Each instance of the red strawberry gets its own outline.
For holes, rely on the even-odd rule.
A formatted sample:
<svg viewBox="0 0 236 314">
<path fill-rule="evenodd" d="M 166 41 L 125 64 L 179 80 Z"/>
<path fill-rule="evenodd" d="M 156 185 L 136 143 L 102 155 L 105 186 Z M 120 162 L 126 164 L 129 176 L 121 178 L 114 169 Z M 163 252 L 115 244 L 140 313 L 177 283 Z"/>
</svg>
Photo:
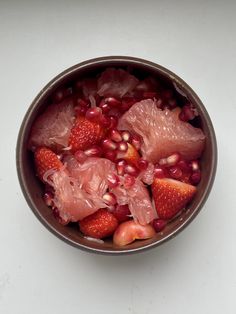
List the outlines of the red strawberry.
<svg viewBox="0 0 236 314">
<path fill-rule="evenodd" d="M 100 239 L 108 237 L 112 235 L 118 226 L 118 221 L 114 215 L 107 210 L 105 209 L 99 209 L 98 211 L 93 214 L 88 216 L 79 222 L 79 226 L 82 233 L 87 236 Z"/>
<path fill-rule="evenodd" d="M 155 203 L 156 208 L 159 218 L 166 219 L 170 219 L 176 215 L 193 197 L 196 191 L 196 187 L 179 181 L 167 178 L 161 179 L 155 177 L 152 187 L 153 198 Z"/>
<path fill-rule="evenodd" d="M 55 153 L 50 149 L 46 147 L 41 147 L 37 148 L 34 154 L 34 157 L 37 174 L 39 178 L 43 181 L 43 177 L 46 171 L 50 170 L 51 169 L 59 170 L 63 165 L 61 161 L 60 161 Z"/>
<path fill-rule="evenodd" d="M 132 164 L 136 166 L 137 166 L 137 163 L 140 157 L 139 153 L 133 145 L 129 143 L 127 143 L 128 145 L 128 150 L 125 152 L 119 152 L 117 156 L 118 159 L 123 159 L 127 161 L 127 162 Z"/>
<path fill-rule="evenodd" d="M 76 120 L 75 124 L 71 130 L 71 133 L 69 139 L 69 144 L 72 148 L 71 147 L 72 152 L 74 152 L 78 150 L 85 150 L 89 148 L 91 146 L 99 143 L 102 138 L 103 138 L 104 134 L 104 130 L 100 124 L 94 121 L 91 121 L 82 116 L 79 116 Z"/>
</svg>

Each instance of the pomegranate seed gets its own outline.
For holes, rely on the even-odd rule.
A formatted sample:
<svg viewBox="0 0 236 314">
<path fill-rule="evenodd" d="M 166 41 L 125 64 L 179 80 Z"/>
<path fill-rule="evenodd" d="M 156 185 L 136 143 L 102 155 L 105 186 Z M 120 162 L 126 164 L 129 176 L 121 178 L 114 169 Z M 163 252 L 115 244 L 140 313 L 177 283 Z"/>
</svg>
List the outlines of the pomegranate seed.
<svg viewBox="0 0 236 314">
<path fill-rule="evenodd" d="M 193 172 L 199 171 L 200 169 L 199 163 L 198 160 L 194 160 L 190 162 L 190 166 Z"/>
<path fill-rule="evenodd" d="M 99 120 L 102 125 L 107 128 L 109 128 L 111 124 L 110 118 L 105 115 L 101 115 Z"/>
<path fill-rule="evenodd" d="M 83 163 L 87 158 L 87 154 L 86 156 L 85 152 L 78 150 L 80 151 L 76 151 L 74 155 L 74 156 L 78 162 Z"/>
<path fill-rule="evenodd" d="M 118 143 L 118 150 L 122 152 L 126 152 L 128 149 L 128 145 L 125 141 L 121 141 L 123 142 Z"/>
<path fill-rule="evenodd" d="M 148 161 L 142 158 L 140 158 L 137 163 L 138 168 L 141 170 L 146 170 L 148 167 Z"/>
<path fill-rule="evenodd" d="M 121 101 L 120 101 L 117 99 L 113 97 L 107 97 L 109 98 L 105 98 L 105 103 L 106 103 L 110 106 L 112 107 L 116 107 L 121 105 Z"/>
<path fill-rule="evenodd" d="M 155 81 L 157 80 L 151 77 L 147 77 L 136 86 L 135 89 L 136 90 L 143 92 L 148 92 L 152 91 L 157 90 L 159 83 L 159 82 Z"/>
<path fill-rule="evenodd" d="M 124 185 L 125 189 L 127 189 L 131 188 L 134 184 L 136 180 L 135 177 L 129 174 L 125 174 L 124 177 Z"/>
<path fill-rule="evenodd" d="M 120 181 L 118 176 L 115 174 L 109 174 L 107 177 L 108 185 L 110 188 L 114 188 L 118 186 Z"/>
<path fill-rule="evenodd" d="M 44 201 L 47 206 L 53 207 L 54 204 L 53 199 L 53 193 L 48 191 L 47 193 L 46 191 L 43 197 Z"/>
<path fill-rule="evenodd" d="M 143 97 L 147 99 L 148 98 L 157 98 L 157 93 L 155 92 L 146 92 L 146 90 L 143 94 Z"/>
<path fill-rule="evenodd" d="M 180 158 L 180 154 L 179 153 L 175 153 L 171 155 L 166 158 L 167 165 L 169 166 L 173 166 L 177 164 L 179 162 Z"/>
<path fill-rule="evenodd" d="M 102 154 L 102 150 L 99 146 L 95 145 L 90 148 L 84 151 L 84 154 L 89 157 L 100 157 Z"/>
<path fill-rule="evenodd" d="M 130 218 L 129 216 L 131 215 L 128 205 L 117 205 L 114 210 L 113 212 L 112 210 L 113 215 L 116 217 L 119 222 L 123 222 L 129 220 Z"/>
<path fill-rule="evenodd" d="M 141 146 L 141 137 L 138 135 L 132 135 L 132 137 L 131 144 L 135 147 L 137 151 L 140 150 Z"/>
<path fill-rule="evenodd" d="M 103 199 L 107 205 L 115 205 L 117 202 L 117 200 L 114 194 L 110 192 L 108 192 L 104 194 L 102 198 L 103 198 Z"/>
<path fill-rule="evenodd" d="M 152 223 L 153 226 L 156 232 L 159 232 L 163 230 L 167 224 L 167 222 L 165 220 L 161 219 L 154 219 Z"/>
<path fill-rule="evenodd" d="M 162 99 L 158 99 L 156 103 L 157 108 L 162 108 L 163 102 L 163 100 Z"/>
<path fill-rule="evenodd" d="M 194 185 L 197 185 L 201 180 L 201 172 L 199 171 L 197 171 L 193 173 L 190 177 L 190 183 Z"/>
<path fill-rule="evenodd" d="M 106 103 L 104 99 L 102 99 L 99 105 L 99 106 L 101 109 L 103 113 L 108 113 L 110 110 L 110 105 L 109 107 L 108 103 Z"/>
<path fill-rule="evenodd" d="M 172 178 L 177 179 L 181 178 L 182 176 L 182 171 L 179 167 L 175 166 L 169 168 L 169 173 Z"/>
<path fill-rule="evenodd" d="M 173 97 L 173 91 L 168 89 L 169 90 L 164 90 L 162 93 L 162 97 L 165 99 L 169 99 Z"/>
<path fill-rule="evenodd" d="M 163 105 L 162 103 L 162 109 L 164 110 L 168 109 L 166 110 L 170 110 L 170 108 L 168 104 L 164 103 Z"/>
<path fill-rule="evenodd" d="M 118 175 L 123 176 L 125 172 L 125 168 L 127 164 L 126 161 L 121 159 L 122 160 L 118 160 L 116 164 L 116 167 Z"/>
<path fill-rule="evenodd" d="M 139 173 L 139 171 L 135 166 L 128 164 L 125 166 L 125 173 L 128 174 L 135 176 L 137 176 Z"/>
<path fill-rule="evenodd" d="M 183 111 L 182 110 L 179 114 L 179 119 L 185 122 L 189 121 L 188 120 L 185 115 Z"/>
<path fill-rule="evenodd" d="M 110 136 L 109 136 L 111 140 L 116 141 L 114 142 L 118 142 L 117 143 L 122 141 L 122 137 L 120 132 L 116 129 L 112 129 L 110 132 Z"/>
<path fill-rule="evenodd" d="M 191 109 L 191 106 L 187 105 L 185 106 L 184 106 L 182 110 L 184 111 L 185 117 L 189 120 L 191 120 L 195 118 L 195 113 L 192 107 Z"/>
<path fill-rule="evenodd" d="M 110 128 L 112 129 L 116 128 L 118 124 L 118 120 L 117 117 L 116 117 L 112 115 L 110 117 L 109 115 L 110 121 Z"/>
<path fill-rule="evenodd" d="M 87 109 L 83 107 L 75 107 L 75 110 L 76 116 L 84 116 L 86 113 Z"/>
<path fill-rule="evenodd" d="M 131 107 L 132 105 L 131 104 L 126 102 L 122 102 L 120 109 L 123 113 L 124 112 L 128 111 Z"/>
<path fill-rule="evenodd" d="M 122 103 L 120 108 L 122 112 L 124 112 L 128 110 L 137 102 L 136 99 L 135 99 L 132 97 L 125 97 L 122 99 Z"/>
<path fill-rule="evenodd" d="M 64 97 L 68 97 L 72 95 L 73 91 L 71 87 L 68 87 L 63 90 L 63 95 Z"/>
<path fill-rule="evenodd" d="M 187 162 L 184 160 L 180 160 L 177 165 L 181 170 L 187 172 L 191 171 L 191 169 L 188 163 L 189 162 Z"/>
<path fill-rule="evenodd" d="M 96 107 L 94 107 L 92 108 L 87 110 L 86 115 L 85 115 L 87 119 L 95 121 L 94 120 L 100 119 L 98 118 L 100 117 L 102 112 L 100 108 Z"/>
<path fill-rule="evenodd" d="M 123 131 L 121 134 L 123 140 L 127 142 L 129 142 L 131 138 L 131 135 L 129 131 Z"/>
<path fill-rule="evenodd" d="M 155 166 L 154 171 L 154 177 L 157 178 L 165 178 L 165 172 L 161 167 L 157 166 Z"/>
<path fill-rule="evenodd" d="M 74 85 L 76 90 L 79 91 L 81 91 L 81 85 L 82 87 L 81 82 L 80 80 L 78 81 L 76 81 Z"/>
<path fill-rule="evenodd" d="M 117 120 L 119 120 L 122 114 L 120 110 L 121 109 L 113 108 L 112 108 L 109 113 L 110 116 L 112 116 L 116 117 Z"/>
<path fill-rule="evenodd" d="M 191 105 L 185 105 L 182 109 L 182 110 L 179 115 L 179 117 L 181 120 L 186 122 L 195 118 L 195 114 L 194 110 L 189 106 Z"/>
<path fill-rule="evenodd" d="M 71 87 L 67 87 L 69 88 L 63 88 L 59 89 L 56 91 L 55 92 L 52 97 L 54 102 L 58 103 L 59 102 L 60 102 L 65 98 L 72 95 L 72 91 L 73 92 Z"/>
<path fill-rule="evenodd" d="M 146 92 L 148 91 L 150 87 L 146 81 L 141 81 L 135 88 L 135 90 L 142 92 Z"/>
<path fill-rule="evenodd" d="M 117 144 L 111 140 L 109 139 L 105 139 L 102 141 L 102 145 L 104 149 L 104 150 L 108 151 L 109 150 L 116 150 L 117 148 Z"/>
<path fill-rule="evenodd" d="M 177 107 L 177 103 L 175 99 L 169 99 L 168 102 L 170 109 L 173 109 Z"/>
<path fill-rule="evenodd" d="M 89 108 L 90 106 L 89 102 L 83 99 L 79 98 L 78 98 L 76 102 L 76 105 L 83 108 Z"/>
<path fill-rule="evenodd" d="M 117 155 L 116 151 L 107 151 L 105 152 L 104 153 L 104 158 L 106 158 L 114 162 L 116 160 L 117 156 Z"/>
<path fill-rule="evenodd" d="M 58 89 L 53 95 L 52 97 L 54 102 L 55 102 L 57 103 L 62 101 L 64 97 L 64 94 L 63 89 Z"/>
</svg>

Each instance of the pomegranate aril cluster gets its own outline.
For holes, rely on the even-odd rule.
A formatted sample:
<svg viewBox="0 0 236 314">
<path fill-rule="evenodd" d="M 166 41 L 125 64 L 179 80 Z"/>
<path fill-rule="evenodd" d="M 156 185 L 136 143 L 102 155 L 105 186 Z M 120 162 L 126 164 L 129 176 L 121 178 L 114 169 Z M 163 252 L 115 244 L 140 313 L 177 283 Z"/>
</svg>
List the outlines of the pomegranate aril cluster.
<svg viewBox="0 0 236 314">
<path fill-rule="evenodd" d="M 103 156 L 108 159 L 113 161 L 121 159 L 119 158 L 128 151 L 129 147 L 128 145 L 132 145 L 137 151 L 140 149 L 141 145 L 141 140 L 138 136 L 134 135 L 131 135 L 129 131 L 121 131 L 117 129 L 114 127 L 108 131 L 107 136 L 102 140 L 101 144 L 103 151 Z"/>
<path fill-rule="evenodd" d="M 179 153 L 174 153 L 166 158 L 164 158 L 160 159 L 158 163 L 155 165 L 154 172 L 154 176 L 158 178 L 170 177 L 176 180 L 182 181 L 186 183 L 191 183 L 189 184 L 195 185 L 199 184 L 199 183 L 201 179 L 201 173 L 199 160 L 186 161 L 186 160 L 181 159 L 181 157 Z"/>
</svg>

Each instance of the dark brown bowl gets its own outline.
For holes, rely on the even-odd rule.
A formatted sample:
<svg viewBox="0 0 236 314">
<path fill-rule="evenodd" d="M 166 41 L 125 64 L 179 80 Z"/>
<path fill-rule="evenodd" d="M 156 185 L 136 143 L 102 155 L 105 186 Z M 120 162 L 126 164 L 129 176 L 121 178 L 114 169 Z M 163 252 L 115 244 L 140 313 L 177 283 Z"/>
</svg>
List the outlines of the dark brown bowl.
<svg viewBox="0 0 236 314">
<path fill-rule="evenodd" d="M 16 157 L 18 176 L 23 193 L 30 207 L 39 220 L 53 233 L 59 238 L 76 247 L 82 249 L 92 252 L 110 254 L 119 254 L 139 252 L 159 245 L 175 236 L 189 224 L 196 216 L 206 201 L 210 192 L 215 176 L 217 161 L 217 148 L 214 130 L 209 116 L 204 106 L 201 101 L 192 89 L 181 79 L 175 74 L 160 65 L 141 59 L 130 57 L 114 56 L 93 59 L 78 64 L 66 70 L 57 76 L 46 85 L 39 93 L 32 103 L 27 112 L 22 123 L 19 133 L 16 151 Z M 88 75 L 92 75 L 96 72 L 111 66 L 114 67 L 128 67 L 133 69 L 142 76 L 144 74 L 148 74 L 161 79 L 170 85 L 174 86 L 180 94 L 185 95 L 189 100 L 197 109 L 199 113 L 201 126 L 206 136 L 206 147 L 201 162 L 202 170 L 202 179 L 198 187 L 198 192 L 186 211 L 168 225 L 162 233 L 156 234 L 155 238 L 135 242 L 122 248 L 116 246 L 110 241 L 103 244 L 90 241 L 82 237 L 77 228 L 60 225 L 53 216 L 51 209 L 47 207 L 42 199 L 42 195 L 43 191 L 42 186 L 35 175 L 31 154 L 27 149 L 27 143 L 30 130 L 34 121 L 37 116 L 45 107 L 50 96 L 57 88 L 74 80 Z"/>
</svg>

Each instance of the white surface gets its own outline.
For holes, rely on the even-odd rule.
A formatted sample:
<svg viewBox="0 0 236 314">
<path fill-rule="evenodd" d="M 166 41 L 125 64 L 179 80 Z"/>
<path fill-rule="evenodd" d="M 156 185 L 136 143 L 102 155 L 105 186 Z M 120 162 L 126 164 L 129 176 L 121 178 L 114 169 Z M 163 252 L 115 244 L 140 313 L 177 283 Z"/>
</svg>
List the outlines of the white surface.
<svg viewBox="0 0 236 314">
<path fill-rule="evenodd" d="M 1 220 L 0 236 L 1 242 L 0 269 L 0 314 L 78 313 L 88 314 L 93 313 L 152 314 L 156 313 L 175 314 L 223 313 L 232 314 L 236 312 L 236 257 L 235 242 L 236 236 L 235 143 L 236 125 L 235 121 L 236 22 L 235 15 L 236 5 L 234 1 L 169 1 L 99 1 L 95 4 L 90 1 L 49 1 L 49 5 L 39 1 L 2 1 L 0 3 L 0 67 L 1 110 L 0 121 L 1 151 L 0 176 Z M 141 57 L 159 63 L 175 72 L 191 85 L 205 104 L 212 118 L 218 139 L 219 155 L 218 171 L 213 189 L 205 207 L 192 224 L 176 238 L 161 247 L 139 255 L 116 257 L 99 256 L 79 251 L 67 245 L 48 232 L 37 220 L 28 207 L 21 193 L 16 175 L 15 162 L 15 145 L 18 130 L 26 109 L 40 89 L 52 78 L 66 68 L 83 60 L 98 56 L 119 54 Z"/>
</svg>

